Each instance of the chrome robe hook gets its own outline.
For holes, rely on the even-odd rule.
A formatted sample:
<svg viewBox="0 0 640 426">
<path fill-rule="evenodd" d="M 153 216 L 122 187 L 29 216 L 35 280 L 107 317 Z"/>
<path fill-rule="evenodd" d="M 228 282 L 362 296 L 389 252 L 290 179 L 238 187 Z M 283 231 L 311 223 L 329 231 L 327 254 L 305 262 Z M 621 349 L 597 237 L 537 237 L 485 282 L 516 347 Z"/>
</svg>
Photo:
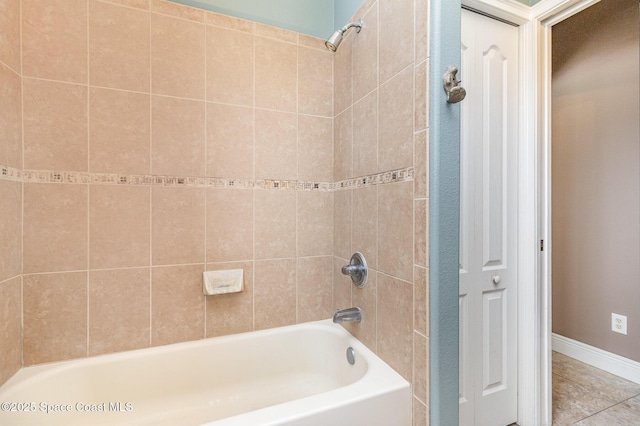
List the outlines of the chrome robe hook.
<svg viewBox="0 0 640 426">
<path fill-rule="evenodd" d="M 461 81 L 457 80 L 456 73 L 457 75 L 458 69 L 453 65 L 449 65 L 446 71 L 443 76 L 443 86 L 444 90 L 447 95 L 447 103 L 457 103 L 463 100 L 466 95 L 466 91 L 463 87 L 459 86 Z"/>
</svg>

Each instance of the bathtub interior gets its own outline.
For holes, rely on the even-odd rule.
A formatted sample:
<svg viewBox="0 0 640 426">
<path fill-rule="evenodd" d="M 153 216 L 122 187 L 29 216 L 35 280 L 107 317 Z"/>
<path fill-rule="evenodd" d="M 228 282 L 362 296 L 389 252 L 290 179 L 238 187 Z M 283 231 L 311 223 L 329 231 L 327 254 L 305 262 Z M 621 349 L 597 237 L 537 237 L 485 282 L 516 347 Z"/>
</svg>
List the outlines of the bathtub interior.
<svg viewBox="0 0 640 426">
<path fill-rule="evenodd" d="M 340 327 L 325 321 L 294 326 L 103 356 L 24 368 L 0 389 L 0 400 L 37 403 L 35 413 L 0 413 L 0 417 L 9 415 L 13 424 L 31 424 L 35 421 L 61 420 L 61 424 L 126 424 L 129 420 L 133 424 L 201 424 L 353 386 L 363 379 L 369 370 L 372 353 Z M 42 401 L 48 405 L 72 404 L 71 413 L 44 413 L 41 408 Z M 355 347 L 357 359 L 353 366 L 347 362 L 346 349 L 349 345 Z M 97 412 L 79 410 L 78 402 L 86 406 L 104 410 Z M 119 402 L 122 412 L 112 410 Z"/>
</svg>

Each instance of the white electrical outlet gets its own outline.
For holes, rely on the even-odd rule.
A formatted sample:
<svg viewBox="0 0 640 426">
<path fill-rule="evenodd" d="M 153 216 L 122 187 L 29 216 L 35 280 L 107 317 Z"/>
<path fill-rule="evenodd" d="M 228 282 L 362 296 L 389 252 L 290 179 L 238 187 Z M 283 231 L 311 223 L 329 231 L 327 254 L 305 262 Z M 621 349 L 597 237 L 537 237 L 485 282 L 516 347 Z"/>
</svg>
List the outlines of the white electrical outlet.
<svg viewBox="0 0 640 426">
<path fill-rule="evenodd" d="M 612 313 L 611 317 L 612 325 L 612 331 L 622 334 L 627 335 L 627 317 L 619 314 Z"/>
</svg>

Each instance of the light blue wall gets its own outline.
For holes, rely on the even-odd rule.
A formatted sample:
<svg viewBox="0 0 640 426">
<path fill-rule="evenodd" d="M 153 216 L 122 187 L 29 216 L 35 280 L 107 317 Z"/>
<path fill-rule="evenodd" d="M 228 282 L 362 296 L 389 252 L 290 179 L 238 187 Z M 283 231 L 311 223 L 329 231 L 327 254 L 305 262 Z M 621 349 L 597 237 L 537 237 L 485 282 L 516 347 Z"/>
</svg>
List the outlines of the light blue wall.
<svg viewBox="0 0 640 426">
<path fill-rule="evenodd" d="M 353 16 L 356 11 L 362 4 L 364 0 L 334 0 L 334 27 L 337 28 L 343 27 Z"/>
<path fill-rule="evenodd" d="M 321 38 L 328 38 L 335 28 L 342 27 L 362 3 L 363 0 L 270 0 L 266 1 L 246 0 L 173 0 L 173 1 L 191 6 L 287 29 Z"/>
<path fill-rule="evenodd" d="M 431 53 L 430 100 L 429 154 L 430 186 L 430 230 L 429 234 L 430 248 L 429 270 L 430 284 L 429 302 L 430 306 L 430 424 L 440 426 L 457 426 L 459 414 L 458 404 L 459 398 L 458 362 L 459 358 L 459 329 L 458 306 L 459 251 L 460 135 L 460 104 L 448 104 L 442 86 L 442 75 L 449 65 L 460 66 L 460 0 L 430 0 L 430 45 Z"/>
</svg>

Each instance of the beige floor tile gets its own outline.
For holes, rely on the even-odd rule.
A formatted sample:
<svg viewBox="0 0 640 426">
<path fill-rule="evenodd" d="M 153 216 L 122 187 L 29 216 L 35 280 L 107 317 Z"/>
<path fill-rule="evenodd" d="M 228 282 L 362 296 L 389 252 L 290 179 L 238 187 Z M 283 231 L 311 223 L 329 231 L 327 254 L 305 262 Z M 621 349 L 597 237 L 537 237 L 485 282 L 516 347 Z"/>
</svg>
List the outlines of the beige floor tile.
<svg viewBox="0 0 640 426">
<path fill-rule="evenodd" d="M 636 396 L 618 404 L 593 416 L 579 422 L 575 425 L 584 426 L 609 426 L 613 425 L 620 426 L 637 426 L 640 422 L 640 396 Z"/>
<path fill-rule="evenodd" d="M 620 426 L 640 424 L 640 385 L 611 374 L 554 351 L 553 359 L 553 426 L 569 425 L 592 426 Z"/>
<path fill-rule="evenodd" d="M 558 426 L 565 425 L 571 425 L 580 420 L 590 416 L 612 406 L 616 403 L 614 399 L 604 399 L 599 396 L 594 395 L 594 389 L 582 385 L 558 375 L 554 373 L 553 378 L 553 424 Z"/>
<path fill-rule="evenodd" d="M 633 396 L 640 394 L 640 385 L 629 381 L 617 376 L 584 363 L 578 361 L 560 353 L 553 353 L 553 373 L 587 387 L 593 388 L 595 393 L 599 395 L 607 396 L 617 401 L 621 401 Z"/>
</svg>

